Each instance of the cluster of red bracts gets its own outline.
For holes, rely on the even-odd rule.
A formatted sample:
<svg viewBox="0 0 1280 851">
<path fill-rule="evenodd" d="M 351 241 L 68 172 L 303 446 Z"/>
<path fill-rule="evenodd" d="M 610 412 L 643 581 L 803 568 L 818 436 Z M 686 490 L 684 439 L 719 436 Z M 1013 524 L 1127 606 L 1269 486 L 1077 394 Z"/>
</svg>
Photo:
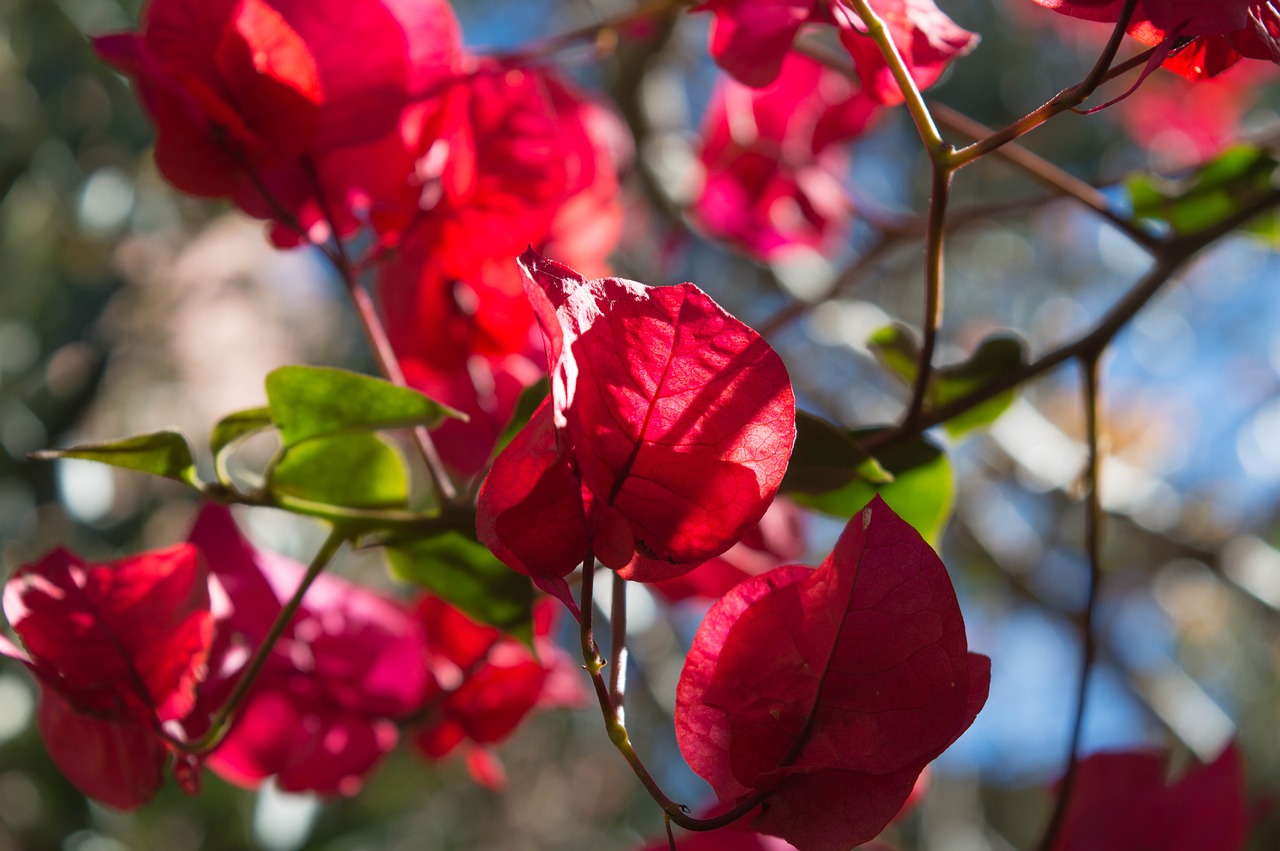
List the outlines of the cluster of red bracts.
<svg viewBox="0 0 1280 851">
<path fill-rule="evenodd" d="M 42 689 L 37 723 L 53 761 L 84 794 L 123 810 L 148 802 L 163 783 L 168 764 L 183 787 L 194 792 L 202 765 L 234 784 L 252 788 L 271 776 L 284 790 L 353 795 L 365 777 L 405 733 L 421 754 L 436 760 L 461 747 L 477 781 L 501 786 L 502 768 L 485 747 L 504 739 L 535 708 L 576 705 L 582 697 L 574 664 L 550 639 L 554 610 L 548 601 L 535 613 L 534 650 L 428 596 L 411 606 L 329 575 L 319 576 L 268 657 L 225 735 L 215 738 L 208 750 L 191 746 L 205 735 L 306 570 L 283 556 L 256 550 L 241 537 L 227 509 L 211 506 L 202 512 L 187 543 L 102 565 L 89 564 L 61 550 L 17 571 L 4 588 L 4 612 L 26 651 L 0 637 L 0 651 L 28 666 Z"/>
</svg>

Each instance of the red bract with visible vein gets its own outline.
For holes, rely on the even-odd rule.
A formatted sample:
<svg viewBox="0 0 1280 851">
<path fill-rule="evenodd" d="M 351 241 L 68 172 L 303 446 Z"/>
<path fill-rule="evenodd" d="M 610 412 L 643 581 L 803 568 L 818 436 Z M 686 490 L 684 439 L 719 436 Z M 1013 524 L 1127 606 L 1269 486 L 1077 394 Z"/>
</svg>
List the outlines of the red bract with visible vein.
<svg viewBox="0 0 1280 851">
<path fill-rule="evenodd" d="M 437 687 L 422 660 L 424 636 L 421 626 L 405 606 L 333 576 L 322 575 L 311 587 L 297 613 L 274 648 L 225 740 L 206 758 L 210 768 L 228 781 L 253 788 L 273 774 L 283 790 L 354 794 L 366 774 L 399 741 L 395 720 L 413 712 Z M 187 732 L 195 739 L 206 731 L 209 713 L 223 704 L 250 654 L 255 651 L 306 571 L 304 566 L 281 556 L 256 550 L 241 537 L 227 509 L 213 505 L 204 509 L 190 537 L 208 561 L 213 575 L 227 592 L 228 606 L 220 613 L 210 681 L 199 692 L 205 712 L 195 714 Z"/>
<path fill-rule="evenodd" d="M 1128 34 L 1146 45 L 1163 45 L 1166 50 L 1157 56 L 1162 59 L 1176 43 L 1191 42 L 1163 62 L 1165 67 L 1193 80 L 1217 75 L 1243 58 L 1261 59 L 1280 63 L 1280 9 L 1275 0 L 1139 0 L 1127 30 Z M 1034 0 L 1038 4 L 1073 17 L 1100 22 L 1117 22 L 1125 5 L 1124 0 Z"/>
<path fill-rule="evenodd" d="M 193 710 L 196 685 L 204 675 L 214 630 L 205 571 L 193 546 L 178 546 L 102 565 L 90 565 L 62 550 L 54 551 L 38 563 L 20 568 L 4 587 L 4 613 L 25 646 L 26 653 L 0 637 L 0 652 L 24 663 L 40 681 L 42 696 L 37 722 L 55 765 L 85 794 L 119 809 L 132 809 L 148 801 L 162 784 L 168 751 L 160 725 L 180 719 Z"/>
<path fill-rule="evenodd" d="M 794 402 L 789 379 L 780 358 L 755 332 L 725 312 L 693 284 L 652 288 L 613 277 L 588 281 L 569 268 L 528 251 L 520 258 L 527 274 L 526 291 L 544 333 L 552 387 L 551 396 L 522 433 L 497 460 L 480 493 L 477 527 L 482 540 L 509 566 L 536 577 L 560 577 L 571 571 L 590 551 L 625 578 L 651 582 L 673 577 L 724 551 L 761 518 L 781 481 L 795 439 Z"/>
<path fill-rule="evenodd" d="M 710 53 L 717 63 L 742 83 L 754 87 L 766 86 L 776 78 L 802 24 L 830 24 L 838 29 L 840 39 L 853 58 L 865 91 L 885 104 L 901 103 L 902 95 L 875 43 L 865 35 L 865 26 L 855 12 L 838 0 L 707 0 L 699 8 L 716 14 L 711 33 Z M 969 51 L 977 42 L 977 36 L 956 25 L 929 0 L 870 0 L 870 6 L 885 22 L 898 49 L 918 86 L 923 89 L 935 83 L 951 60 Z"/>
<path fill-rule="evenodd" d="M 142 33 L 97 37 L 95 47 L 104 59 L 135 80 L 141 98 L 157 127 L 156 160 L 162 174 L 180 190 L 202 197 L 233 196 L 250 214 L 279 219 L 282 210 L 307 230 L 324 222 L 326 205 L 344 232 L 354 229 L 363 217 L 391 231 L 403 226 L 418 204 L 412 173 L 425 136 L 433 136 L 438 111 L 433 102 L 460 57 L 460 32 L 446 0 L 152 0 L 142 14 Z M 275 197 L 276 205 L 261 196 L 263 186 Z"/>
<path fill-rule="evenodd" d="M 1240 851 L 1244 846 L 1248 829 L 1240 755 L 1234 742 L 1212 763 L 1191 768 L 1172 784 L 1167 783 L 1166 759 L 1160 754 L 1145 752 L 1097 753 L 1081 761 L 1077 770 L 1076 783 L 1053 851 L 1136 851 L 1143 848 L 1164 851 Z"/>
<path fill-rule="evenodd" d="M 987 698 L 990 660 L 969 652 L 960 610 L 944 566 L 920 536 L 877 498 L 850 521 L 832 553 L 818 570 L 790 565 L 740 584 L 711 609 L 697 634 L 678 685 L 676 723 L 679 745 L 687 761 L 727 803 L 758 792 L 768 793 L 764 806 L 747 822 L 751 829 L 783 837 L 805 851 L 841 851 L 875 837 L 901 809 L 922 770 L 968 727 Z"/>
</svg>

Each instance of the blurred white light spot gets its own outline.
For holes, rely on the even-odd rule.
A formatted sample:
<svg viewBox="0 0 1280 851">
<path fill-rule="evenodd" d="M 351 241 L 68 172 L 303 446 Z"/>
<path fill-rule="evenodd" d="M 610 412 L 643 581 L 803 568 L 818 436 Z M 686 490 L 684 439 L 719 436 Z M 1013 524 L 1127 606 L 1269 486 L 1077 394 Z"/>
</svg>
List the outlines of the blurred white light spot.
<svg viewBox="0 0 1280 851">
<path fill-rule="evenodd" d="M 1273 608 L 1280 609 L 1280 552 L 1262 540 L 1252 536 L 1240 536 L 1230 540 L 1223 549 L 1221 558 L 1224 573 L 1236 584 L 1255 597 Z"/>
<path fill-rule="evenodd" d="M 85 181 L 78 201 L 77 214 L 81 229 L 88 234 L 105 237 L 114 235 L 122 230 L 132 209 L 135 195 L 133 184 L 127 175 L 118 168 L 107 166 L 97 170 Z"/>
<path fill-rule="evenodd" d="M 0 674 L 0 743 L 10 740 L 23 732 L 30 722 L 34 705 L 34 701 L 30 688 L 16 676 Z"/>
<path fill-rule="evenodd" d="M 1237 454 L 1244 470 L 1251 478 L 1266 483 L 1280 482 L 1280 400 L 1275 400 L 1262 407 L 1237 434 Z"/>
<path fill-rule="evenodd" d="M 826 294 L 835 278 L 835 271 L 829 261 L 816 251 L 805 247 L 795 247 L 787 251 L 771 264 L 774 272 L 783 288 L 794 297 L 802 301 L 809 302 L 816 301 Z"/>
<path fill-rule="evenodd" d="M 844 345 L 867 356 L 872 357 L 866 342 L 874 332 L 892 323 L 894 319 L 876 304 L 864 301 L 829 300 L 816 305 L 809 317 L 806 327 L 810 334 L 817 342 L 829 345 Z"/>
<path fill-rule="evenodd" d="M 57 465 L 57 480 L 60 497 L 70 514 L 79 521 L 91 524 L 103 519 L 111 510 L 115 497 L 115 485 L 112 470 L 107 466 L 89 461 L 74 459 L 62 459 Z"/>
<path fill-rule="evenodd" d="M 42 421 L 20 400 L 12 396 L 0 401 L 0 442 L 11 455 L 20 457 L 28 452 L 41 448 L 47 440 L 47 433 Z"/>
<path fill-rule="evenodd" d="M 320 810 L 320 800 L 313 794 L 294 794 L 280 791 L 274 780 L 270 780 L 261 787 L 257 796 L 253 820 L 253 831 L 258 843 L 268 851 L 293 851 L 303 845 L 309 836 Z"/>
<path fill-rule="evenodd" d="M 1138 246 L 1119 231 L 1109 227 L 1103 227 L 1098 230 L 1098 247 L 1100 260 L 1114 273 L 1127 279 L 1136 277 L 1144 272 L 1150 265 L 1150 257 L 1144 249 Z"/>
</svg>

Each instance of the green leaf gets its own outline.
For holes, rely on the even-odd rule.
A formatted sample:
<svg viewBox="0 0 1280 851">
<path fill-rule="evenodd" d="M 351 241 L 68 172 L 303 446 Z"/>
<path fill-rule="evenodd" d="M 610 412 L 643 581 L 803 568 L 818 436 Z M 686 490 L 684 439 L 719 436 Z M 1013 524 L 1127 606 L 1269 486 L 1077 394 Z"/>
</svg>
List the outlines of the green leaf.
<svg viewBox="0 0 1280 851">
<path fill-rule="evenodd" d="M 880 363 L 892 374 L 910 387 L 914 383 L 919 357 L 919 348 L 912 331 L 903 325 L 895 323 L 877 330 L 868 338 L 867 345 Z"/>
<path fill-rule="evenodd" d="M 1195 172 L 1180 180 L 1169 180 L 1146 174 L 1133 175 L 1125 183 L 1136 218 L 1163 221 L 1177 234 L 1193 234 L 1215 226 L 1271 187 L 1279 162 L 1266 151 L 1246 143 L 1231 147 Z"/>
<path fill-rule="evenodd" d="M 80 445 L 61 450 L 49 450 L 32 453 L 31 457 L 38 459 L 73 458 L 94 461 L 120 468 L 138 471 L 175 480 L 197 489 L 203 487 L 197 475 L 192 452 L 184 436 L 174 431 L 163 431 L 102 443 Z"/>
<path fill-rule="evenodd" d="M 247 435 L 273 425 L 269 410 L 263 407 L 240 411 L 224 417 L 214 426 L 209 443 L 213 454 L 216 459 L 228 446 Z"/>
<path fill-rule="evenodd" d="M 998 333 L 985 338 L 974 353 L 967 361 L 938 370 L 930 387 L 930 406 L 940 407 L 970 394 L 1000 379 L 1027 363 L 1026 346 L 1020 338 L 1006 333 Z M 955 438 L 973 429 L 988 425 L 996 420 L 1012 404 L 1017 391 L 1012 388 L 946 421 L 943 426 Z"/>
<path fill-rule="evenodd" d="M 421 586 L 480 622 L 494 626 L 528 643 L 532 637 L 533 585 L 529 579 L 502 564 L 475 538 L 474 530 L 457 529 L 442 532 L 415 541 L 397 543 L 387 548 L 391 568 L 394 575 L 404 581 Z"/>
<path fill-rule="evenodd" d="M 953 507 L 954 497 L 954 476 L 949 460 L 941 448 L 926 438 L 921 437 L 897 444 L 877 454 L 876 459 L 892 476 L 892 481 L 878 484 L 857 477 L 841 488 L 822 494 L 792 493 L 791 498 L 798 504 L 840 517 L 851 517 L 860 510 L 878 493 L 890 507 L 936 547 Z M 851 438 L 858 440 L 876 433 L 877 428 L 854 432 Z"/>
<path fill-rule="evenodd" d="M 820 418 L 802 411 L 796 411 L 796 442 L 781 488 L 782 492 L 820 494 L 837 489 L 858 478 L 879 484 L 890 482 L 893 478 L 876 460 L 861 451 L 852 437 L 845 431 Z"/>
<path fill-rule="evenodd" d="M 1007 331 L 987 336 L 968 360 L 933 371 L 925 397 L 925 412 L 931 411 L 964 397 L 999 379 L 1024 365 L 1027 357 L 1025 345 L 1020 338 Z M 896 324 L 878 330 L 868 340 L 869 347 L 884 367 L 911 389 L 914 385 L 919 354 L 919 348 L 911 331 L 904 326 Z M 991 423 L 1009 407 L 1016 395 L 1016 389 L 1011 389 L 946 421 L 943 426 L 955 438 L 971 430 Z"/>
<path fill-rule="evenodd" d="M 515 436 L 528 422 L 538 407 L 550 392 L 549 379 L 545 376 L 537 382 L 525 388 L 518 398 L 514 412 L 499 437 L 492 454 L 494 458 L 508 445 Z"/>
<path fill-rule="evenodd" d="M 434 401 L 419 392 L 378 379 L 343 370 L 323 367 L 289 366 L 274 370 L 266 378 L 269 414 L 281 433 L 283 445 L 287 449 L 310 439 L 354 431 L 369 431 L 422 425 L 431 428 L 447 417 L 468 420 L 466 415 Z"/>
<path fill-rule="evenodd" d="M 270 471 L 266 486 L 272 494 L 331 505 L 355 508 L 392 508 L 406 506 L 409 494 L 409 479 L 400 453 L 376 435 L 359 432 L 311 439 L 286 450 Z"/>
</svg>

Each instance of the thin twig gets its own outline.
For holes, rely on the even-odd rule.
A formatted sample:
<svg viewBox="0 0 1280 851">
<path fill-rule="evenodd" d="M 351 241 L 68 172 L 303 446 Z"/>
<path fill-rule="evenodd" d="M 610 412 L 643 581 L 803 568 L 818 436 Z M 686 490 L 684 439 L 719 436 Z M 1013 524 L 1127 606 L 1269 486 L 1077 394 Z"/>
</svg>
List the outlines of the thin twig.
<svg viewBox="0 0 1280 851">
<path fill-rule="evenodd" d="M 337 271 L 351 299 L 357 315 L 380 371 L 386 379 L 401 387 L 407 387 L 408 383 L 370 295 L 361 284 L 355 267 L 340 236 L 336 218 L 329 204 L 318 175 L 311 161 L 303 157 L 303 168 L 309 179 L 322 214 L 330 229 L 332 245 L 324 251 Z M 412 429 L 414 441 L 427 466 L 438 497 L 451 504 L 458 500 L 458 492 L 425 426 Z"/>
<path fill-rule="evenodd" d="M 1078 84 L 1063 90 L 1043 105 L 1020 119 L 964 148 L 953 151 L 948 160 L 956 169 L 965 166 L 1026 134 L 1058 114 L 1075 108 L 1088 99 L 1101 84 L 1145 62 L 1151 56 L 1151 51 L 1147 51 L 1115 68 L 1111 68 L 1137 4 L 1137 0 L 1127 0 L 1105 47 L 1087 76 Z"/>
<path fill-rule="evenodd" d="M 1117 213 L 1101 191 L 1020 145 L 1010 142 L 995 150 L 995 154 L 1017 166 L 1046 186 L 1081 203 L 1116 227 L 1132 241 L 1151 252 L 1163 243 L 1161 239 L 1133 220 Z M 931 108 L 937 120 L 946 126 L 974 139 L 981 139 L 995 134 L 994 130 L 950 107 L 932 102 Z"/>
<path fill-rule="evenodd" d="M 347 539 L 347 532 L 342 526 L 334 526 L 310 564 L 300 583 L 290 599 L 280 610 L 253 656 L 246 665 L 227 700 L 215 713 L 205 734 L 193 743 L 169 740 L 183 752 L 202 753 L 213 750 L 229 730 L 235 714 L 251 689 L 279 639 L 288 627 L 301 605 L 308 590 Z"/>
<path fill-rule="evenodd" d="M 946 168 L 934 164 L 926 234 L 926 291 L 924 315 L 922 326 L 922 342 L 916 365 L 916 373 L 911 396 L 900 428 L 907 430 L 914 427 L 924 407 L 933 370 L 932 362 L 943 312 L 944 262 L 944 235 L 952 172 Z"/>
<path fill-rule="evenodd" d="M 1054 807 L 1039 847 L 1041 851 L 1051 851 L 1059 833 L 1075 787 L 1088 693 L 1088 681 L 1097 653 L 1097 641 L 1094 622 L 1102 583 L 1100 536 L 1102 513 L 1099 489 L 1099 365 L 1101 352 L 1081 360 L 1083 393 L 1086 427 L 1087 461 L 1084 478 L 1086 491 L 1085 548 L 1089 569 L 1087 597 L 1081 623 L 1082 639 L 1082 656 L 1066 770 L 1061 781 Z"/>
<path fill-rule="evenodd" d="M 628 663 L 627 642 L 627 590 L 628 582 L 615 574 L 612 579 L 611 610 L 610 626 L 611 630 L 610 656 L 608 663 L 610 667 L 609 688 L 611 700 L 618 719 L 625 723 L 625 708 L 624 699 L 626 687 L 626 667 Z"/>
</svg>

